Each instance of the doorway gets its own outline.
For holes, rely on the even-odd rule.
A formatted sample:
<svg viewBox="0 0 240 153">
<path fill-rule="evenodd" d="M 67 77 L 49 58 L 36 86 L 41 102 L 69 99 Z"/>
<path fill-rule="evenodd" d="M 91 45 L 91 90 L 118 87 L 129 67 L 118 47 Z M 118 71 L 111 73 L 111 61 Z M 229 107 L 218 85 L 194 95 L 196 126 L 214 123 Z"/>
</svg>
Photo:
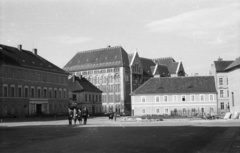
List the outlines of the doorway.
<svg viewBox="0 0 240 153">
<path fill-rule="evenodd" d="M 42 104 L 36 104 L 36 115 L 39 116 L 42 114 L 42 108 L 41 110 Z"/>
</svg>

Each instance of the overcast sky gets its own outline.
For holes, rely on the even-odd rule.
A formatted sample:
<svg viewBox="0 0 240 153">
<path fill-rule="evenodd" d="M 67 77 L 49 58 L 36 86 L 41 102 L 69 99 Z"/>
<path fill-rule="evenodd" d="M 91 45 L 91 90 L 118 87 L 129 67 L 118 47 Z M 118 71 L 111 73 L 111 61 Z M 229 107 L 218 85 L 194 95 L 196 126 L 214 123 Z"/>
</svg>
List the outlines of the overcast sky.
<svg viewBox="0 0 240 153">
<path fill-rule="evenodd" d="M 188 75 L 198 73 L 201 75 L 208 75 L 212 63 L 220 57 L 226 60 L 234 60 L 240 56 L 240 0 L 97 0 L 10 0 L 0 0 L 0 43 L 12 46 L 23 45 L 23 49 L 30 50 L 33 48 L 38 48 L 38 54 L 58 66 L 62 68 L 77 52 L 82 51 L 107 47 L 108 45 L 115 46 L 121 46 L 129 53 L 134 53 L 136 49 L 140 56 L 148 58 L 167 57 L 172 57 L 177 61 L 181 60 Z"/>
</svg>

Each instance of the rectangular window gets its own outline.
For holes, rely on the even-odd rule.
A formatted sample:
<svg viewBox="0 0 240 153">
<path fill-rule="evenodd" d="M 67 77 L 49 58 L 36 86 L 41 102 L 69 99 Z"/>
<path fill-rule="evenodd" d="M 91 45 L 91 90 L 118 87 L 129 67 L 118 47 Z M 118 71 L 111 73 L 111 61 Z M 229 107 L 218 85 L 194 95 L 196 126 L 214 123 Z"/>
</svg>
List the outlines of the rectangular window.
<svg viewBox="0 0 240 153">
<path fill-rule="evenodd" d="M 99 95 L 99 102 L 101 102 L 101 95 Z"/>
<path fill-rule="evenodd" d="M 47 98 L 47 89 L 45 89 L 43 90 L 44 98 Z"/>
<path fill-rule="evenodd" d="M 197 109 L 193 108 L 191 110 L 193 113 L 197 111 L 195 110 Z"/>
<path fill-rule="evenodd" d="M 31 98 L 34 98 L 35 96 L 35 91 L 33 86 L 31 89 Z"/>
<path fill-rule="evenodd" d="M 14 97 L 15 95 L 15 87 L 13 86 L 11 86 L 11 97 Z"/>
<path fill-rule="evenodd" d="M 64 88 L 63 95 L 64 100 L 66 97 L 66 90 Z"/>
<path fill-rule="evenodd" d="M 159 96 L 155 96 L 155 102 L 160 102 L 160 97 Z"/>
<path fill-rule="evenodd" d="M 76 94 L 73 94 L 73 101 L 76 101 L 77 99 L 77 98 Z"/>
<path fill-rule="evenodd" d="M 194 95 L 189 96 L 191 97 L 191 101 L 195 101 L 195 95 Z"/>
<path fill-rule="evenodd" d="M 85 100 L 87 103 L 87 94 L 85 94 Z"/>
<path fill-rule="evenodd" d="M 92 95 L 92 100 L 94 103 L 94 95 Z"/>
<path fill-rule="evenodd" d="M 98 95 L 96 95 L 96 102 L 98 102 Z"/>
<path fill-rule="evenodd" d="M 59 90 L 59 98 L 62 98 L 62 90 Z"/>
<path fill-rule="evenodd" d="M 229 90 L 227 90 L 227 97 L 229 97 Z"/>
<path fill-rule="evenodd" d="M 209 96 L 209 100 L 212 101 L 214 101 L 214 95 L 210 94 Z"/>
<path fill-rule="evenodd" d="M 7 86 L 3 86 L 3 97 L 8 97 L 8 87 Z"/>
<path fill-rule="evenodd" d="M 49 92 L 49 98 L 52 98 L 52 89 L 50 87 Z"/>
<path fill-rule="evenodd" d="M 167 108 L 164 109 L 164 114 L 168 114 L 169 113 L 169 109 Z"/>
<path fill-rule="evenodd" d="M 18 87 L 18 97 L 22 97 L 22 87 Z"/>
<path fill-rule="evenodd" d="M 89 102 L 91 102 L 91 95 L 89 95 Z"/>
<path fill-rule="evenodd" d="M 37 97 L 40 98 L 41 98 L 41 89 L 39 87 L 37 90 Z"/>
<path fill-rule="evenodd" d="M 28 95 L 28 87 L 25 87 L 25 96 L 27 99 Z"/>
<path fill-rule="evenodd" d="M 181 96 L 182 100 L 182 101 L 186 101 L 186 96 L 184 95 Z"/>
<path fill-rule="evenodd" d="M 223 85 L 223 78 L 219 78 L 219 85 Z"/>
<path fill-rule="evenodd" d="M 220 90 L 220 97 L 223 97 L 223 90 Z"/>
<path fill-rule="evenodd" d="M 142 109 L 142 114 L 145 114 L 146 113 L 145 109 Z"/>
<path fill-rule="evenodd" d="M 144 96 L 141 97 L 141 102 L 146 102 L 146 97 Z"/>
<path fill-rule="evenodd" d="M 183 114 L 186 114 L 186 108 L 183 108 Z"/>
<path fill-rule="evenodd" d="M 156 109 L 156 113 L 159 114 L 160 112 L 160 110 L 158 109 Z"/>
<path fill-rule="evenodd" d="M 224 102 L 221 102 L 220 104 L 220 108 L 223 109 L 224 109 Z"/>
<path fill-rule="evenodd" d="M 54 98 L 57 98 L 57 89 L 54 89 Z"/>
<path fill-rule="evenodd" d="M 168 100 L 168 96 L 164 95 L 166 96 L 163 96 L 164 103 L 165 102 L 169 101 Z"/>
<path fill-rule="evenodd" d="M 204 101 L 204 95 L 200 95 L 200 101 Z"/>
<path fill-rule="evenodd" d="M 232 92 L 232 105 L 234 108 L 234 92 Z"/>
<path fill-rule="evenodd" d="M 171 101 L 176 102 L 177 100 L 177 96 L 175 95 L 174 94 L 172 98 L 173 100 Z"/>
</svg>

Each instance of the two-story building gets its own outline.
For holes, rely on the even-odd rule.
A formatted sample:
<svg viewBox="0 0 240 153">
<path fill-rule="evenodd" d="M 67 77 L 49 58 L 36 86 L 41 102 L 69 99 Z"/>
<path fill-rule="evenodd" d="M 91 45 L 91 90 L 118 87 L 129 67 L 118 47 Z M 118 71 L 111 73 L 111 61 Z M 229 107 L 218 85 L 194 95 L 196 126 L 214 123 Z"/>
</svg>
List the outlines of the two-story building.
<svg viewBox="0 0 240 153">
<path fill-rule="evenodd" d="M 73 76 L 68 80 L 69 86 L 69 97 L 73 99 L 73 101 L 78 105 L 75 107 L 82 109 L 83 107 L 87 107 L 88 110 L 90 115 L 95 115 L 102 114 L 102 91 L 100 90 L 96 87 L 90 82 L 87 79 L 80 76 L 80 77 Z"/>
<path fill-rule="evenodd" d="M 170 115 L 172 111 L 173 112 L 181 112 L 181 114 L 188 114 L 201 113 L 202 111 L 206 113 L 210 113 L 212 112 L 216 113 L 217 109 L 217 99 L 216 97 L 217 93 L 215 85 L 214 77 L 210 76 L 197 76 L 195 77 L 159 77 L 151 78 L 137 89 L 131 93 L 132 105 L 132 111 L 134 116 L 151 115 L 161 115 L 166 114 Z"/>
<path fill-rule="evenodd" d="M 228 81 L 229 90 L 229 94 L 230 112 L 232 113 L 236 112 L 240 113 L 240 57 L 239 57 L 229 65 L 229 66 L 224 70 L 228 72 L 228 77 L 229 83 Z"/>
<path fill-rule="evenodd" d="M 68 82 L 67 84 L 68 73 L 53 64 L 40 56 L 37 52 L 37 49 L 33 49 L 33 52 L 22 49 L 22 45 L 18 45 L 17 48 L 0 44 L 0 116 L 2 117 L 15 116 L 20 117 L 32 115 L 39 115 L 60 114 L 67 113 L 68 99 Z"/>
<path fill-rule="evenodd" d="M 214 61 L 214 62 L 211 66 L 210 75 L 214 76 L 215 80 L 216 90 L 217 88 L 218 94 L 218 105 L 219 113 L 224 115 L 227 112 L 229 112 L 229 98 L 230 94 L 229 89 L 229 80 L 228 73 L 225 69 L 234 61 L 225 61 L 220 58 L 216 61 Z"/>
</svg>

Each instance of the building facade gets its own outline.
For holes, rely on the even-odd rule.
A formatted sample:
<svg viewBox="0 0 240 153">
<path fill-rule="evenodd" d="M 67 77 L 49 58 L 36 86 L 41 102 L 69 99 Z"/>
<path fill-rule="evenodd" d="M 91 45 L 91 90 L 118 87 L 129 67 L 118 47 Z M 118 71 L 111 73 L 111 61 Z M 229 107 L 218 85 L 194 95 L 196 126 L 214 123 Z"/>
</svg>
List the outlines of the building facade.
<svg viewBox="0 0 240 153">
<path fill-rule="evenodd" d="M 43 115 L 58 114 L 62 114 L 67 112 L 68 97 L 68 85 L 67 81 L 68 73 L 46 60 L 37 54 L 37 50 L 35 48 L 32 52 L 25 50 L 23 50 L 21 44 L 17 48 L 4 45 L 0 45 L 0 81 L 0 116 L 3 117 L 14 117 L 12 116 L 21 117 L 35 115 Z"/>
<path fill-rule="evenodd" d="M 206 113 L 210 113 L 212 112 L 216 113 L 217 109 L 217 103 L 216 96 L 217 94 L 215 86 L 214 77 L 172 77 L 174 78 L 168 77 L 162 77 L 158 78 L 152 78 L 142 85 L 131 94 L 132 102 L 132 111 L 134 116 L 153 115 L 165 115 L 163 114 L 169 115 L 175 112 L 181 112 L 182 115 L 187 114 L 201 113 L 202 111 Z"/>
<path fill-rule="evenodd" d="M 109 47 L 101 49 L 79 52 L 65 65 L 64 70 L 75 75 L 79 77 L 82 76 L 88 80 L 99 89 L 103 91 L 102 96 L 102 112 L 110 112 L 116 110 L 122 113 L 124 112 L 128 112 L 131 110 L 130 89 L 130 70 L 129 66 L 128 55 L 122 47 L 118 46 L 116 47 Z"/>
<path fill-rule="evenodd" d="M 218 113 L 223 115 L 227 112 L 229 112 L 229 99 L 230 95 L 229 88 L 229 80 L 228 73 L 225 69 L 234 61 L 225 61 L 220 58 L 219 57 L 218 61 L 214 61 L 214 62 L 211 66 L 211 68 L 210 75 L 214 76 L 215 80 L 215 82 L 216 88 L 218 92 L 218 108 L 219 112 Z"/>
<path fill-rule="evenodd" d="M 69 86 L 69 98 L 72 98 L 73 100 L 77 105 L 76 107 L 82 109 L 80 110 L 84 110 L 81 108 L 86 107 L 88 110 L 90 115 L 101 115 L 102 113 L 102 91 L 100 90 L 88 81 L 86 78 L 73 76 L 73 77 L 68 80 Z"/>
<path fill-rule="evenodd" d="M 229 94 L 230 112 L 232 113 L 236 112 L 240 112 L 240 57 L 239 57 L 229 65 L 229 66 L 224 70 L 228 72 L 229 86 Z"/>
</svg>

